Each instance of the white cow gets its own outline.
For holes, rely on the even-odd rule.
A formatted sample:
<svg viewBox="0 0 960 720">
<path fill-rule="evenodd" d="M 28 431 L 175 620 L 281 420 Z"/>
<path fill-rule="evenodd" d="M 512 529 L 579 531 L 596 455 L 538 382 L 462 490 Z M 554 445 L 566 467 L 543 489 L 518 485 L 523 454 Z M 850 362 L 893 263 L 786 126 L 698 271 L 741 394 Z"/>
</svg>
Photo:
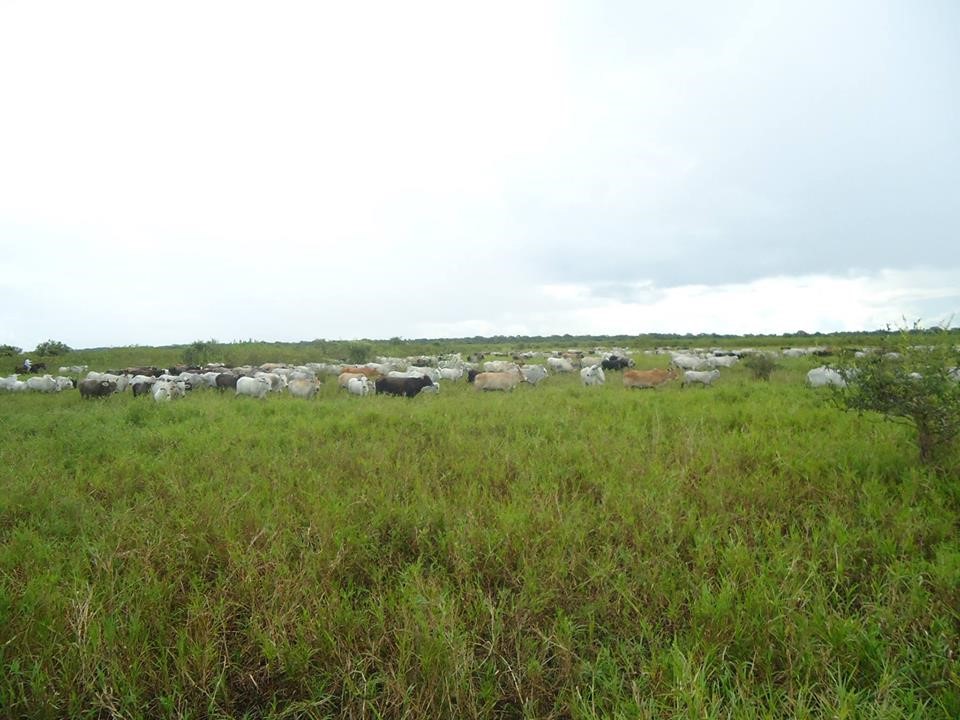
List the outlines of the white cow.
<svg viewBox="0 0 960 720">
<path fill-rule="evenodd" d="M 519 367 L 517 363 L 509 361 L 485 361 L 482 366 L 484 372 L 494 373 L 499 372 L 505 372 L 518 371 Z"/>
<path fill-rule="evenodd" d="M 705 359 L 696 355 L 677 353 L 672 356 L 672 362 L 679 368 L 685 370 L 702 370 L 710 367 Z"/>
<path fill-rule="evenodd" d="M 810 370 L 807 374 L 806 381 L 809 386 L 815 388 L 827 386 L 832 386 L 840 388 L 845 388 L 847 383 L 843 377 L 838 371 L 825 366 L 821 366 Z"/>
<path fill-rule="evenodd" d="M 152 390 L 153 397 L 156 402 L 164 402 L 183 397 L 186 392 L 186 385 L 185 381 L 159 381 L 154 384 Z"/>
<path fill-rule="evenodd" d="M 372 382 L 364 375 L 359 375 L 348 379 L 345 386 L 349 394 L 361 396 L 365 396 L 374 392 L 374 387 Z"/>
<path fill-rule="evenodd" d="M 720 376 L 720 371 L 715 368 L 713 370 L 707 371 L 694 371 L 688 370 L 684 372 L 683 379 L 681 385 L 683 387 L 692 384 L 699 383 L 706 387 L 711 385 Z"/>
<path fill-rule="evenodd" d="M 264 378 L 258 377 L 242 377 L 238 379 L 236 389 L 236 395 L 245 395 L 262 399 L 266 397 L 271 387 L 270 381 Z"/>
<path fill-rule="evenodd" d="M 461 367 L 441 367 L 439 370 L 440 379 L 451 380 L 457 380 L 463 377 L 464 372 Z"/>
<path fill-rule="evenodd" d="M 493 391 L 511 391 L 521 382 L 522 377 L 518 370 L 515 372 L 486 372 L 478 374 L 475 378 L 474 384 L 478 390 Z"/>
<path fill-rule="evenodd" d="M 548 376 L 546 368 L 542 365 L 533 364 L 522 366 L 520 369 L 524 381 L 532 385 L 536 385 Z"/>
<path fill-rule="evenodd" d="M 605 384 L 605 376 L 602 368 L 600 364 L 595 364 L 584 368 L 580 372 L 581 380 L 584 386 L 595 386 Z"/>
<path fill-rule="evenodd" d="M 312 399 L 315 395 L 317 391 L 317 384 L 316 380 L 300 379 L 293 379 L 288 384 L 288 388 L 291 395 L 298 398 L 307 399 Z"/>
<path fill-rule="evenodd" d="M 557 357 L 548 357 L 546 360 L 547 367 L 554 372 L 561 373 L 573 372 L 574 370 L 573 364 L 567 358 Z"/>
<path fill-rule="evenodd" d="M 394 375 L 392 371 L 387 373 L 387 377 L 430 377 L 431 381 L 435 383 L 439 382 L 441 375 L 438 369 L 431 367 L 409 365 L 405 374 Z"/>
<path fill-rule="evenodd" d="M 54 379 L 57 385 L 57 392 L 62 391 L 68 389 L 72 389 L 74 386 L 74 380 L 67 377 L 59 376 Z"/>
<path fill-rule="evenodd" d="M 50 374 L 46 374 L 41 377 L 29 377 L 26 382 L 26 386 L 30 390 L 38 392 L 54 392 L 58 391 L 57 383 Z"/>
<path fill-rule="evenodd" d="M 733 355 L 715 356 L 710 356 L 705 359 L 708 366 L 715 368 L 723 367 L 728 368 L 736 364 L 739 360 L 738 356 Z"/>
<path fill-rule="evenodd" d="M 263 379 L 268 383 L 271 391 L 275 392 L 279 392 L 283 390 L 287 383 L 286 378 L 282 375 L 272 372 L 261 372 L 263 371 L 255 373 L 254 378 Z"/>
</svg>

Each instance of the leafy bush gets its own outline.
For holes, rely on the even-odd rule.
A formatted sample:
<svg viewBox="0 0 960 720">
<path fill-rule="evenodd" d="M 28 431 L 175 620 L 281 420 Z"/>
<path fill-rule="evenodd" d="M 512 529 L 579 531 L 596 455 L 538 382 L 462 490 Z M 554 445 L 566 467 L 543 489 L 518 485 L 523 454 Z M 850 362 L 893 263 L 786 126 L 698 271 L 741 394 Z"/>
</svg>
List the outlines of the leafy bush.
<svg viewBox="0 0 960 720">
<path fill-rule="evenodd" d="M 5 345 L 0 345 L 0 356 L 14 356 L 19 355 L 22 351 L 22 349 L 18 347 L 4 344 Z"/>
<path fill-rule="evenodd" d="M 218 341 L 213 338 L 207 341 L 199 340 L 195 341 L 185 348 L 183 355 L 183 361 L 188 365 L 200 366 L 210 362 L 221 360 L 222 350 Z"/>
<path fill-rule="evenodd" d="M 772 372 L 779 367 L 779 366 L 770 354 L 764 353 L 754 353 L 744 360 L 744 365 L 751 370 L 755 379 L 769 381 Z"/>
<path fill-rule="evenodd" d="M 63 342 L 53 340 L 49 340 L 38 345 L 35 350 L 35 354 L 42 356 L 55 356 L 64 355 L 72 352 L 72 349 Z"/>
<path fill-rule="evenodd" d="M 928 336 L 921 339 L 911 336 L 906 330 L 897 335 L 884 339 L 877 351 L 863 354 L 859 358 L 847 353 L 835 367 L 847 381 L 847 387 L 838 390 L 835 397 L 842 409 L 860 412 L 874 411 L 893 421 L 905 423 L 915 428 L 920 460 L 924 463 L 935 463 L 953 445 L 960 434 L 960 386 L 956 368 L 960 363 L 960 350 L 947 338 Z"/>
<path fill-rule="evenodd" d="M 347 345 L 346 360 L 352 364 L 357 364 L 366 362 L 370 359 L 372 352 L 371 346 L 367 343 L 354 342 Z"/>
</svg>

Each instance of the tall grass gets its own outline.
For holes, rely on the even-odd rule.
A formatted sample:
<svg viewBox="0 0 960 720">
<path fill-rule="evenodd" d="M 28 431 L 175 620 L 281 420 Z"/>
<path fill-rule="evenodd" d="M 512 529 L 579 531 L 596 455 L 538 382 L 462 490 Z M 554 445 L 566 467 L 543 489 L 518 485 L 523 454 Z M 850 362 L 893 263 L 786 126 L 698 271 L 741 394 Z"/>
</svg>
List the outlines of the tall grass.
<svg viewBox="0 0 960 720">
<path fill-rule="evenodd" d="M 626 392 L 613 372 L 603 388 L 583 388 L 570 376 L 506 395 L 477 393 L 467 384 L 446 384 L 438 397 L 346 397 L 329 382 L 312 403 L 274 396 L 263 402 L 199 392 L 167 406 L 128 396 L 86 403 L 76 395 L 0 395 L 0 714 L 12 717 L 438 717 L 955 718 L 960 716 L 960 547 L 958 485 L 915 468 L 913 442 L 903 427 L 836 412 L 803 385 L 800 361 L 759 384 L 740 369 L 725 372 L 715 388 Z"/>
</svg>

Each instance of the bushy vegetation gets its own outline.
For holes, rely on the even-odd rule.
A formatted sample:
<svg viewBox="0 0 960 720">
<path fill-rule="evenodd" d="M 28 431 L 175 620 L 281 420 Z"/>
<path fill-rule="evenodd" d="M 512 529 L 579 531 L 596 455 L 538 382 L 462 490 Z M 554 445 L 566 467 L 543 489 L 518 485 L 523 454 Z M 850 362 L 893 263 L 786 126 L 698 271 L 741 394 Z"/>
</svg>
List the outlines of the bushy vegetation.
<svg viewBox="0 0 960 720">
<path fill-rule="evenodd" d="M 733 368 L 708 392 L 625 391 L 612 376 L 605 387 L 584 388 L 570 375 L 505 395 L 477 393 L 465 383 L 447 384 L 438 396 L 348 398 L 328 382 L 312 403 L 277 396 L 261 402 L 200 391 L 168 406 L 126 396 L 85 403 L 77 395 L 0 395 L 0 592 L 0 715 L 15 717 L 124 717 L 951 718 L 959 717 L 960 497 L 957 486 L 911 462 L 909 429 L 838 411 L 802 385 L 809 360 L 795 360 L 764 384 Z"/>
<path fill-rule="evenodd" d="M 5 357 L 15 356 L 19 355 L 22 351 L 22 349 L 12 345 L 4 344 L 0 346 L 0 356 Z"/>
<path fill-rule="evenodd" d="M 372 348 L 371 344 L 362 342 L 352 342 L 346 346 L 345 360 L 350 363 L 355 364 L 368 362 L 372 357 Z"/>
<path fill-rule="evenodd" d="M 47 357 L 64 355 L 71 352 L 71 348 L 61 341 L 52 340 L 48 340 L 37 345 L 35 352 L 37 355 Z"/>
<path fill-rule="evenodd" d="M 199 366 L 213 362 L 219 362 L 223 360 L 223 351 L 219 343 L 214 338 L 206 341 L 200 340 L 195 341 L 185 348 L 183 352 L 183 362 L 188 365 L 195 366 Z"/>
<path fill-rule="evenodd" d="M 779 367 L 773 356 L 765 352 L 755 352 L 746 357 L 743 362 L 744 366 L 748 368 L 752 373 L 754 378 L 763 381 L 769 381 L 773 371 Z"/>
<path fill-rule="evenodd" d="M 906 423 L 914 429 L 921 462 L 928 463 L 939 461 L 952 450 L 960 433 L 960 381 L 956 369 L 960 364 L 960 351 L 950 338 L 932 337 L 919 346 L 909 333 L 883 338 L 875 352 L 863 353 L 859 359 L 850 353 L 839 362 L 837 369 L 848 381 L 847 387 L 837 391 L 837 399 L 844 408 L 859 412 L 874 411 L 891 420 Z"/>
</svg>

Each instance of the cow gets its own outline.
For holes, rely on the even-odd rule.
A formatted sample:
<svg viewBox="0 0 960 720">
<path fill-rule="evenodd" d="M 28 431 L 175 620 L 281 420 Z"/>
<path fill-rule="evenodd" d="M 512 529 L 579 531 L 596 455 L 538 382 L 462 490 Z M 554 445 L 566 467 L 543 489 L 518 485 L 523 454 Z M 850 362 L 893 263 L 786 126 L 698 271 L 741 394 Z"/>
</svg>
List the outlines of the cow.
<svg viewBox="0 0 960 720">
<path fill-rule="evenodd" d="M 555 373 L 573 372 L 574 368 L 572 363 L 568 358 L 548 357 L 546 360 L 547 367 Z"/>
<path fill-rule="evenodd" d="M 524 381 L 532 385 L 536 385 L 548 376 L 547 370 L 543 365 L 533 364 L 533 365 L 520 366 L 520 371 Z"/>
<path fill-rule="evenodd" d="M 361 374 L 366 376 L 372 380 L 376 380 L 384 375 L 378 369 L 364 366 L 345 366 L 341 369 L 341 373 Z"/>
<path fill-rule="evenodd" d="M 338 386 L 343 389 L 346 389 L 350 380 L 363 377 L 363 378 L 372 379 L 367 375 L 362 373 L 348 372 L 342 372 L 338 377 Z"/>
<path fill-rule="evenodd" d="M 601 361 L 601 369 L 604 370 L 618 371 L 626 369 L 633 365 L 633 361 L 629 358 L 612 355 L 611 356 Z"/>
<path fill-rule="evenodd" d="M 518 370 L 519 367 L 517 363 L 509 361 L 488 361 L 483 363 L 483 372 L 506 372 Z"/>
<path fill-rule="evenodd" d="M 253 377 L 263 379 L 267 381 L 272 392 L 280 392 L 286 387 L 287 383 L 285 376 L 272 372 L 256 372 Z"/>
<path fill-rule="evenodd" d="M 625 370 L 623 376 L 623 383 L 626 389 L 632 388 L 641 389 L 654 388 L 676 378 L 679 375 L 676 369 L 666 369 L 659 368 L 651 370 Z"/>
<path fill-rule="evenodd" d="M 681 383 L 681 387 L 685 387 L 688 385 L 697 383 L 701 384 L 705 387 L 712 385 L 713 382 L 720 374 L 719 370 L 715 369 L 708 371 L 693 371 L 689 370 L 684 372 L 683 379 Z"/>
<path fill-rule="evenodd" d="M 460 367 L 441 367 L 439 370 L 440 379 L 451 380 L 457 380 L 464 376 L 464 370 Z"/>
<path fill-rule="evenodd" d="M 237 379 L 236 386 L 236 396 L 244 395 L 261 399 L 265 398 L 270 390 L 271 386 L 270 381 L 266 379 L 256 377 L 252 378 L 248 377 L 242 377 Z"/>
<path fill-rule="evenodd" d="M 360 375 L 357 377 L 353 377 L 348 380 L 346 384 L 346 388 L 349 394 L 364 396 L 369 394 L 374 390 L 371 382 L 365 375 Z"/>
<path fill-rule="evenodd" d="M 387 377 L 376 380 L 375 385 L 376 393 L 380 394 L 401 395 L 411 398 L 417 395 L 423 388 L 433 385 L 433 381 L 427 376 L 415 378 L 405 378 Z"/>
<path fill-rule="evenodd" d="M 605 377 L 602 366 L 595 364 L 588 367 L 582 368 L 580 372 L 581 380 L 584 386 L 593 386 L 605 384 Z"/>
<path fill-rule="evenodd" d="M 683 370 L 702 370 L 707 369 L 709 365 L 705 358 L 696 355 L 677 353 L 672 355 L 672 363 L 677 367 Z"/>
<path fill-rule="evenodd" d="M 143 395 L 151 395 L 153 384 L 145 381 L 131 382 L 132 391 L 134 398 Z"/>
<path fill-rule="evenodd" d="M 467 369 L 467 379 L 468 383 L 474 383 L 476 378 L 483 371 L 473 368 Z"/>
<path fill-rule="evenodd" d="M 298 398 L 307 399 L 312 399 L 315 395 L 317 391 L 317 382 L 314 380 L 296 379 L 288 382 L 288 388 L 291 395 Z"/>
<path fill-rule="evenodd" d="M 117 387 L 115 381 L 92 379 L 84 379 L 77 385 L 82 398 L 105 397 L 115 393 Z"/>
<path fill-rule="evenodd" d="M 59 387 L 53 377 L 47 374 L 42 377 L 31 377 L 26 380 L 27 388 L 33 391 L 48 393 L 58 391 Z"/>
<path fill-rule="evenodd" d="M 522 376 L 519 371 L 512 371 L 510 372 L 489 372 L 479 373 L 475 378 L 474 385 L 478 390 L 489 391 L 512 391 L 522 380 Z"/>
<path fill-rule="evenodd" d="M 837 371 L 831 368 L 824 366 L 820 366 L 809 371 L 806 377 L 806 381 L 809 386 L 815 388 L 827 386 L 842 388 L 846 388 L 846 382 L 842 375 Z"/>
<path fill-rule="evenodd" d="M 215 380 L 215 386 L 219 392 L 229 388 L 236 390 L 238 378 L 237 376 L 231 373 L 219 373 Z"/>
<path fill-rule="evenodd" d="M 152 393 L 153 397 L 156 402 L 164 402 L 183 397 L 186 392 L 187 384 L 185 380 L 183 381 L 159 381 L 155 383 L 152 389 Z"/>
</svg>

